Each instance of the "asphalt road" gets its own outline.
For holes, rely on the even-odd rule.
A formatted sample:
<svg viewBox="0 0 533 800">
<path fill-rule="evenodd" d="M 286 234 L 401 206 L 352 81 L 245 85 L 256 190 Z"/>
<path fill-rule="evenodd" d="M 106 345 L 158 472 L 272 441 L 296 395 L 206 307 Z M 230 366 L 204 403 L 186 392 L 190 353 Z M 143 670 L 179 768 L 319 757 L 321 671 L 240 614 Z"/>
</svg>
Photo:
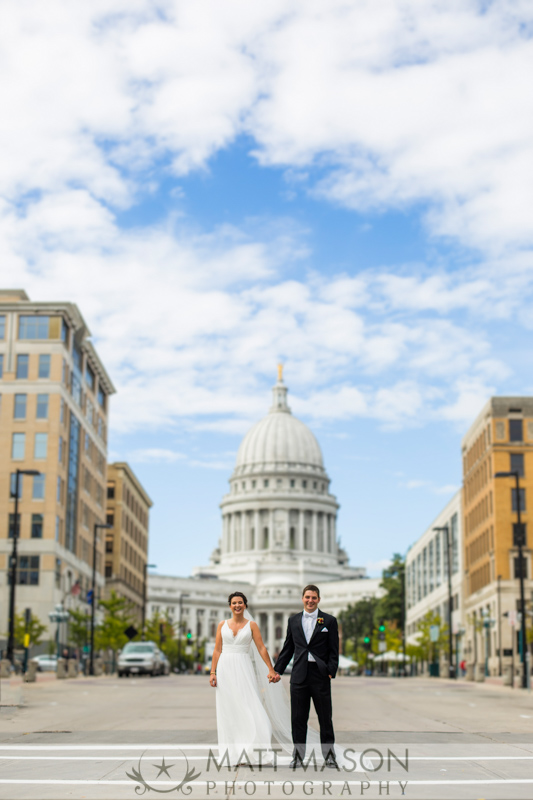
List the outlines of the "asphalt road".
<svg viewBox="0 0 533 800">
<path fill-rule="evenodd" d="M 204 797 L 367 797 L 508 800 L 533 797 L 533 696 L 519 689 L 435 679 L 339 678 L 333 682 L 334 719 L 337 741 L 351 759 L 353 771 L 324 769 L 320 758 L 306 770 L 290 771 L 282 757 L 276 767 L 229 769 L 217 766 L 215 697 L 206 677 L 188 676 L 124 679 L 109 677 L 57 681 L 53 675 L 43 673 L 36 684 L 21 684 L 17 678 L 0 683 L 0 797 L 6 800 L 62 798 L 115 799 L 164 794 Z"/>
</svg>

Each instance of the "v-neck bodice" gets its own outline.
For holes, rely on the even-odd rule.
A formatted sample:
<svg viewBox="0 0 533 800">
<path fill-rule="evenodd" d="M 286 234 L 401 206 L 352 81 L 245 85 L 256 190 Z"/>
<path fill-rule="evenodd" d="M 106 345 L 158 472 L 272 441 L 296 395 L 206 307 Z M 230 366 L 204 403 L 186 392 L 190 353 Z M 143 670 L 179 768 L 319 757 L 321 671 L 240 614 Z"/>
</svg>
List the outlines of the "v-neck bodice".
<svg viewBox="0 0 533 800">
<path fill-rule="evenodd" d="M 252 635 L 250 621 L 240 629 L 238 631 L 235 635 L 231 629 L 227 620 L 226 621 L 222 628 L 223 652 L 242 653 L 248 653 L 249 651 L 252 640 Z"/>
</svg>

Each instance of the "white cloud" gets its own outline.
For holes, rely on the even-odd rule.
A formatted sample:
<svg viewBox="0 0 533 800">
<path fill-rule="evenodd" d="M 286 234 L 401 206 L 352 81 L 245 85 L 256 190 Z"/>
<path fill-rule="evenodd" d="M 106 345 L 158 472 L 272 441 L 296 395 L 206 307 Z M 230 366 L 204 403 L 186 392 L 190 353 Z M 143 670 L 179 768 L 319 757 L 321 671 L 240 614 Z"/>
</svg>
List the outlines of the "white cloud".
<svg viewBox="0 0 533 800">
<path fill-rule="evenodd" d="M 3 8 L 1 103 L 5 122 L 0 133 L 0 279 L 4 286 L 24 286 L 34 299 L 74 299 L 96 334 L 99 351 L 119 390 L 112 407 L 112 424 L 118 429 L 190 427 L 241 432 L 265 410 L 260 391 L 278 359 L 286 361 L 294 411 L 317 420 L 368 417 L 394 428 L 444 418 L 463 425 L 510 372 L 487 326 L 497 320 L 512 320 L 531 327 L 532 258 L 517 249 L 530 243 L 532 115 L 526 112 L 530 92 L 526 83 L 533 46 L 527 35 L 531 6 L 500 0 L 481 10 L 473 0 L 448 2 L 344 0 L 251 4 L 243 0 L 184 2 L 180 0 L 97 0 L 84 6 L 54 1 L 12 3 Z M 411 265 L 352 275 L 291 277 L 292 266 L 308 254 L 306 234 L 286 220 L 220 226 L 208 232 L 193 228 L 179 213 L 146 229 L 119 229 L 114 212 L 135 203 L 139 193 L 155 190 L 167 173 L 209 168 L 209 158 L 244 133 L 252 138 L 260 164 L 287 166 L 289 184 L 351 207 L 378 209 L 427 202 L 430 230 L 491 252 L 483 264 L 455 271 Z"/>
<path fill-rule="evenodd" d="M 255 139 L 257 157 L 263 165 L 283 165 L 318 194 L 350 207 L 382 209 L 420 202 L 428 204 L 427 222 L 433 232 L 494 253 L 532 245 L 529 210 L 532 206 L 533 120 L 528 80 L 533 56 L 531 4 L 509 0 L 480 4 L 474 0 L 332 1 L 326 4 L 313 0 L 253 4 L 242 0 L 186 2 L 179 0 L 97 0 L 83 7 L 58 1 L 8 2 L 3 6 L 1 103 L 3 114 L 0 178 L 1 196 L 17 202 L 31 192 L 62 192 L 77 185 L 107 204 L 122 205 L 134 202 L 140 170 L 145 182 L 157 183 L 156 162 L 177 173 L 208 167 L 209 157 L 245 133 Z"/>
<path fill-rule="evenodd" d="M 167 449 L 161 448 L 144 448 L 142 449 L 138 449 L 129 453 L 128 460 L 134 463 L 173 463 L 183 459 L 186 457 L 184 454 Z"/>
</svg>

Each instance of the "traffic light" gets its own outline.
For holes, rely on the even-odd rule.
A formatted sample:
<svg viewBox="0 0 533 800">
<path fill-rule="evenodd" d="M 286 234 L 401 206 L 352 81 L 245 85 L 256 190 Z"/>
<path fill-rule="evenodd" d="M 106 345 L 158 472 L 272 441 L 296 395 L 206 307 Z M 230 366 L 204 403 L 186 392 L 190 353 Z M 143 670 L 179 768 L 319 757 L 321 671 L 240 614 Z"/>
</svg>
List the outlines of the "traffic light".
<svg viewBox="0 0 533 800">
<path fill-rule="evenodd" d="M 385 628 L 386 630 L 383 620 L 381 620 L 379 625 L 378 632 L 378 638 L 381 642 L 385 640 Z"/>
<path fill-rule="evenodd" d="M 363 641 L 365 649 L 369 650 L 371 645 L 371 640 L 369 636 L 365 636 Z"/>
<path fill-rule="evenodd" d="M 191 640 L 192 638 L 192 633 L 190 629 L 189 629 L 186 636 L 187 640 Z"/>
</svg>

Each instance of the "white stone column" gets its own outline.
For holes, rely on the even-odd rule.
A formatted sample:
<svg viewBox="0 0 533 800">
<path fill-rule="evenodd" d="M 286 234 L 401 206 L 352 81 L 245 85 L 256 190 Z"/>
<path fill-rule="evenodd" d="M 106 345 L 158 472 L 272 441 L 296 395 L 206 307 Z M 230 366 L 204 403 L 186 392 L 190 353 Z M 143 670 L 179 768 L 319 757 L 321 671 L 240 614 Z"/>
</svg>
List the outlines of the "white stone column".
<svg viewBox="0 0 533 800">
<path fill-rule="evenodd" d="M 254 544 L 255 546 L 255 551 L 260 550 L 261 537 L 260 524 L 260 515 L 258 510 L 255 510 L 253 516 L 254 532 L 255 540 Z"/>
<path fill-rule="evenodd" d="M 273 546 L 274 518 L 274 511 L 272 508 L 269 512 L 268 516 L 269 524 L 268 522 L 269 528 L 269 550 L 273 550 Z"/>
<path fill-rule="evenodd" d="M 226 514 L 225 521 L 226 521 L 225 532 L 226 552 L 231 552 L 231 514 Z"/>
<path fill-rule="evenodd" d="M 311 548 L 314 553 L 318 552 L 318 527 L 317 514 L 314 510 L 312 513 L 311 538 Z"/>
<path fill-rule="evenodd" d="M 304 531 L 305 517 L 304 512 L 301 508 L 299 511 L 298 524 L 298 532 L 297 549 L 304 550 Z"/>
</svg>

